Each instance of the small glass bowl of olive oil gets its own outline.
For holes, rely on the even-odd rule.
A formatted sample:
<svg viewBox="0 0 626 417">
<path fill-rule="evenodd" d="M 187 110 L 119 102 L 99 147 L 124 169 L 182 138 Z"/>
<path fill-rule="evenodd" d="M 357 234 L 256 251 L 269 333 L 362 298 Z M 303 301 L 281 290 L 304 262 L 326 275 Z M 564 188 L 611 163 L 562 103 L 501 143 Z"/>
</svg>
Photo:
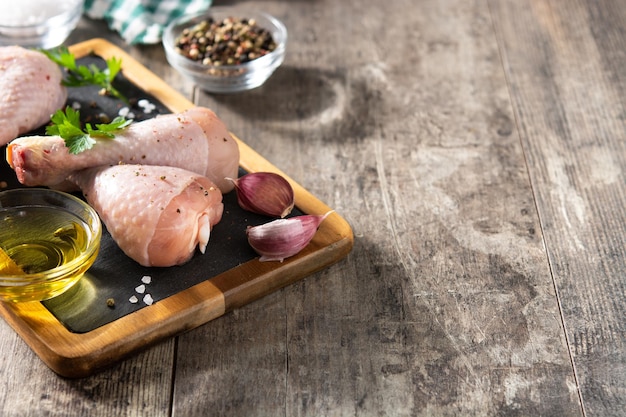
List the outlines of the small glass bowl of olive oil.
<svg viewBox="0 0 626 417">
<path fill-rule="evenodd" d="M 63 293 L 80 280 L 95 260 L 99 252 L 102 230 L 101 221 L 95 210 L 82 200 L 70 194 L 48 189 L 27 188 L 9 190 L 0 192 L 0 301 L 38 301 L 48 299 Z"/>
</svg>

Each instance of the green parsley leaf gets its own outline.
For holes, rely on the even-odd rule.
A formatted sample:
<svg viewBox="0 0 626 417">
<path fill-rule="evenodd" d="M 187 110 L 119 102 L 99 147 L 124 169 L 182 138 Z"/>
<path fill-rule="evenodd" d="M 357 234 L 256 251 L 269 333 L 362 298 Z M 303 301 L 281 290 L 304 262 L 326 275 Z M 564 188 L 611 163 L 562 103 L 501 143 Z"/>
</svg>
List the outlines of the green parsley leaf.
<svg viewBox="0 0 626 417">
<path fill-rule="evenodd" d="M 123 118 L 122 116 L 117 116 L 113 121 L 107 124 L 96 124 L 96 129 L 92 128 L 91 124 L 86 124 L 86 129 L 88 133 L 92 136 L 108 138 L 114 138 L 114 133 L 119 130 L 123 129 L 129 126 L 132 122 L 132 120 Z"/>
<path fill-rule="evenodd" d="M 97 143 L 95 138 L 114 139 L 115 133 L 129 126 L 133 122 L 120 116 L 116 117 L 111 123 L 105 124 L 96 124 L 94 128 L 91 124 L 87 123 L 84 129 L 81 127 L 80 116 L 80 112 L 68 106 L 65 110 L 58 110 L 52 115 L 51 120 L 52 124 L 46 127 L 46 134 L 59 136 L 64 139 L 65 143 L 71 154 L 77 154 L 92 148 Z"/>
<path fill-rule="evenodd" d="M 128 104 L 126 97 L 113 86 L 113 81 L 121 69 L 122 62 L 120 58 L 113 57 L 106 60 L 107 68 L 102 70 L 93 64 L 88 66 L 84 65 L 77 65 L 74 55 L 64 45 L 57 48 L 49 50 L 41 50 L 50 60 L 67 69 L 67 74 L 61 84 L 70 87 L 79 87 L 91 85 L 100 86 L 108 93 Z"/>
</svg>

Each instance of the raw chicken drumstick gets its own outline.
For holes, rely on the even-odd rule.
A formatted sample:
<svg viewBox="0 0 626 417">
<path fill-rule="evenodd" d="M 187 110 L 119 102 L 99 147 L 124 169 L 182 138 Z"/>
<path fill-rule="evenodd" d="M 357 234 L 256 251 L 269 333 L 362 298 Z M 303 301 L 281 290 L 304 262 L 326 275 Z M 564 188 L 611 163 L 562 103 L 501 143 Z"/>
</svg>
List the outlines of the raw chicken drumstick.
<svg viewBox="0 0 626 417">
<path fill-rule="evenodd" d="M 63 75 L 57 64 L 48 59 L 43 53 L 17 46 L 5 46 L 0 48 L 0 146 L 4 145 L 20 135 L 41 126 L 50 121 L 50 116 L 65 104 L 67 97 L 67 90 L 61 83 Z"/>
<path fill-rule="evenodd" d="M 197 246 L 203 254 L 209 239 L 211 228 L 220 221 L 223 211 L 222 195 L 213 182 L 206 178 L 180 168 L 142 165 L 115 165 L 90 168 L 73 173 L 69 179 L 78 185 L 89 204 L 96 209 L 115 242 L 130 257 L 142 265 L 164 267 L 183 264 L 192 257 Z"/>
<path fill-rule="evenodd" d="M 186 169 L 208 178 L 216 184 L 224 193 L 233 189 L 233 183 L 224 177 L 236 178 L 238 173 L 239 157 L 238 145 L 221 120 L 211 110 L 201 107 L 196 107 L 178 114 L 161 115 L 151 119 L 131 124 L 128 128 L 117 133 L 114 139 L 100 140 L 90 149 L 77 154 L 70 154 L 62 138 L 57 136 L 34 136 L 18 138 L 10 143 L 7 148 L 7 160 L 16 173 L 18 180 L 23 184 L 29 186 L 54 186 L 60 184 L 73 172 L 85 168 L 122 163 L 133 164 L 172 166 Z"/>
</svg>

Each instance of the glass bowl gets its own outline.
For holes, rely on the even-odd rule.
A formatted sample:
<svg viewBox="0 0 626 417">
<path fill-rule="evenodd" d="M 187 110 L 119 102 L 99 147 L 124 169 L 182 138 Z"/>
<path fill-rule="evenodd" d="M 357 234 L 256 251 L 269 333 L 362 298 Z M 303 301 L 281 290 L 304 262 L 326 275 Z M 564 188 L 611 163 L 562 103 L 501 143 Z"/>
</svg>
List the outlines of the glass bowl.
<svg viewBox="0 0 626 417">
<path fill-rule="evenodd" d="M 0 46 L 19 45 L 25 47 L 34 47 L 49 49 L 61 45 L 75 28 L 82 15 L 84 0 L 20 0 L 16 1 L 8 1 L 2 5 L 2 13 L 0 13 Z"/>
<path fill-rule="evenodd" d="M 48 299 L 63 293 L 79 281 L 95 260 L 99 252 L 102 230 L 101 222 L 95 210 L 82 200 L 70 194 L 49 189 L 31 188 L 0 191 L 0 281 L 0 301 L 36 301 Z"/>
<path fill-rule="evenodd" d="M 184 76 L 206 91 L 216 93 L 232 93 L 252 89 L 262 85 L 282 63 L 284 59 L 287 39 L 287 30 L 281 22 L 272 16 L 262 12 L 248 10 L 234 6 L 232 7 L 212 7 L 206 12 L 190 16 L 184 16 L 177 19 L 165 28 L 163 39 L 163 44 L 168 62 Z M 266 30 L 271 34 L 276 46 L 274 50 L 262 56 L 244 63 L 236 64 L 209 65 L 182 55 L 176 45 L 176 41 L 183 31 L 204 21 L 210 17 L 217 21 L 229 18 L 242 19 L 256 19 L 257 26 Z"/>
</svg>

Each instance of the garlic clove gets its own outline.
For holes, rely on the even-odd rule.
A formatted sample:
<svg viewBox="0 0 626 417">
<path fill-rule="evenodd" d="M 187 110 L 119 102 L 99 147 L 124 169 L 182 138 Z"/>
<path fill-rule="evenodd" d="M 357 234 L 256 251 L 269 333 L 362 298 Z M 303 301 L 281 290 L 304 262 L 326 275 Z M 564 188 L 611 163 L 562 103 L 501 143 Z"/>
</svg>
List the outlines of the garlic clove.
<svg viewBox="0 0 626 417">
<path fill-rule="evenodd" d="M 279 219 L 257 226 L 249 226 L 246 231 L 249 243 L 256 252 L 261 256 L 259 260 L 262 262 L 267 261 L 281 261 L 300 252 L 313 238 L 321 223 L 332 211 L 330 211 L 323 215 L 305 215 L 293 217 L 286 219 Z"/>
<path fill-rule="evenodd" d="M 244 209 L 255 213 L 273 217 L 278 217 L 283 218 L 291 212 L 295 203 L 295 197 L 293 188 L 285 178 L 278 174 L 270 172 L 257 172 L 243 175 L 237 179 L 227 178 L 225 179 L 232 181 L 235 186 L 239 205 Z"/>
</svg>

